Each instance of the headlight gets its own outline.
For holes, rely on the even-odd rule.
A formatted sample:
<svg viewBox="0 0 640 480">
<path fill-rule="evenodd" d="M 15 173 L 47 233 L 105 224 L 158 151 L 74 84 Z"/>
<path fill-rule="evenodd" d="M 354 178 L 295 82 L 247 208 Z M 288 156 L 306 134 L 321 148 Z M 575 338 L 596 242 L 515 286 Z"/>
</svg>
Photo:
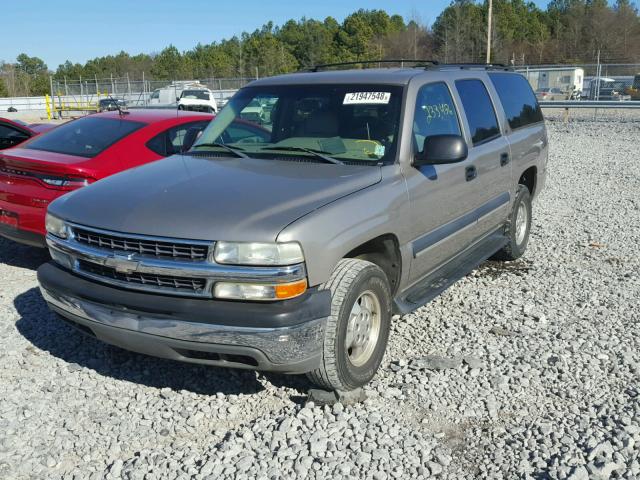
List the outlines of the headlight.
<svg viewBox="0 0 640 480">
<path fill-rule="evenodd" d="M 217 263 L 224 264 L 244 265 L 273 266 L 290 265 L 304 262 L 304 257 L 301 247 L 297 242 L 281 243 L 258 243 L 230 242 L 220 241 L 215 244 L 214 258 Z"/>
<path fill-rule="evenodd" d="M 214 285 L 214 297 L 224 299 L 248 300 L 259 301 L 282 300 L 296 297 L 304 293 L 307 289 L 307 281 L 305 279 L 294 282 L 282 284 L 255 284 L 249 283 L 219 282 Z"/>
<path fill-rule="evenodd" d="M 51 214 L 47 213 L 46 215 L 45 224 L 47 232 L 57 237 L 65 239 L 68 237 L 68 231 L 66 225 L 63 220 Z"/>
</svg>

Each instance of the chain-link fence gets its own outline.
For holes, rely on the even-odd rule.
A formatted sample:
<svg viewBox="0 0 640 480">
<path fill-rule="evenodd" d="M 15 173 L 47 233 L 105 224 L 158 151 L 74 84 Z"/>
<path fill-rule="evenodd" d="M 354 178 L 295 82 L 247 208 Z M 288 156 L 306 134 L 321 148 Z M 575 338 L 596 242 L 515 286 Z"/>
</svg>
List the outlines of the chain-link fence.
<svg viewBox="0 0 640 480">
<path fill-rule="evenodd" d="M 122 95 L 131 95 L 148 93 L 160 88 L 164 88 L 172 85 L 176 86 L 192 84 L 199 84 L 214 90 L 237 90 L 256 78 L 213 78 L 182 80 L 131 79 L 127 76 L 122 77 L 66 79 L 52 79 L 52 93 L 59 95 L 77 95 L 106 94 L 115 96 Z"/>
<path fill-rule="evenodd" d="M 84 112 L 88 113 L 101 110 L 101 105 L 108 105 L 115 100 L 121 102 L 128 107 L 175 108 L 179 98 L 184 90 L 196 88 L 198 89 L 209 88 L 219 108 L 223 106 L 238 89 L 251 82 L 255 78 L 212 78 L 174 81 L 166 80 L 141 79 L 133 80 L 126 76 L 124 77 L 65 79 L 51 79 L 51 103 L 50 108 L 54 116 L 75 115 Z"/>
<path fill-rule="evenodd" d="M 255 78 L 212 78 L 185 80 L 159 80 L 142 77 L 134 79 L 127 75 L 118 77 L 111 76 L 107 78 L 50 79 L 51 93 L 50 97 L 0 98 L 0 110 L 45 111 L 52 117 L 73 116 L 99 111 L 102 103 L 108 105 L 111 97 L 133 108 L 177 108 L 177 100 L 186 88 L 209 88 L 220 109 L 236 91 L 250 82 Z M 515 69 L 527 77 L 541 102 L 568 101 L 629 102 L 640 101 L 640 64 L 584 64 L 580 65 L 531 65 L 515 66 Z"/>
<path fill-rule="evenodd" d="M 558 100 L 626 101 L 631 100 L 640 100 L 640 64 L 577 64 L 575 65 L 538 65 L 518 66 L 514 67 L 526 76 L 541 101 Z M 176 103 L 176 99 L 186 87 L 195 86 L 205 87 L 212 90 L 218 103 L 224 104 L 231 94 L 251 81 L 255 78 L 212 78 L 174 81 L 149 79 L 144 78 L 133 80 L 127 76 L 121 77 L 51 80 L 51 90 L 59 105 L 65 102 L 72 104 L 97 104 L 99 99 L 111 96 L 124 101 L 131 106 L 168 106 Z"/>
</svg>

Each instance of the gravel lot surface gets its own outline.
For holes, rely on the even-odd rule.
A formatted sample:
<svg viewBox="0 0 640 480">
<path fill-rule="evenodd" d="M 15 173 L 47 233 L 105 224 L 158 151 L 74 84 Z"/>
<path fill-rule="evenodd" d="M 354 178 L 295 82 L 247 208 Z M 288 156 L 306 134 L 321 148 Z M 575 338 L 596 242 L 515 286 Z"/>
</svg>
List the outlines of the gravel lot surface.
<svg viewBox="0 0 640 480">
<path fill-rule="evenodd" d="M 426 307 L 395 321 L 389 351 L 378 376 L 366 390 L 368 400 L 356 406 L 304 406 L 308 384 L 305 379 L 180 364 L 129 353 L 85 337 L 50 314 L 37 290 L 35 268 L 47 258 L 43 252 L 1 241 L 0 250 L 0 478 L 136 479 L 165 478 L 221 479 L 360 478 L 535 478 L 583 479 L 640 478 L 640 265 L 637 252 L 640 241 L 640 122 L 575 122 L 567 125 L 549 121 L 551 157 L 547 187 L 534 206 L 534 225 L 528 253 L 522 260 L 506 265 L 486 263 Z"/>
</svg>

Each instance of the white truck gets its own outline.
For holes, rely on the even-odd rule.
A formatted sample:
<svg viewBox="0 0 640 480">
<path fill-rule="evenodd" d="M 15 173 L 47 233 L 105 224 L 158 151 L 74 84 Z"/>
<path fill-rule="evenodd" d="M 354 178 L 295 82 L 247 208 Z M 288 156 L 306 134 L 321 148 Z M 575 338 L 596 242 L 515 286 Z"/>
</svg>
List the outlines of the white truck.
<svg viewBox="0 0 640 480">
<path fill-rule="evenodd" d="M 174 81 L 169 85 L 153 90 L 149 97 L 148 103 L 151 105 L 161 106 L 176 105 L 180 96 L 184 90 L 194 88 L 206 88 L 205 86 L 200 84 L 198 80 L 185 80 L 181 81 Z"/>
<path fill-rule="evenodd" d="M 183 110 L 200 111 L 210 113 L 215 113 L 218 111 L 218 107 L 212 91 L 204 87 L 193 87 L 183 90 L 178 100 L 178 109 Z"/>
</svg>

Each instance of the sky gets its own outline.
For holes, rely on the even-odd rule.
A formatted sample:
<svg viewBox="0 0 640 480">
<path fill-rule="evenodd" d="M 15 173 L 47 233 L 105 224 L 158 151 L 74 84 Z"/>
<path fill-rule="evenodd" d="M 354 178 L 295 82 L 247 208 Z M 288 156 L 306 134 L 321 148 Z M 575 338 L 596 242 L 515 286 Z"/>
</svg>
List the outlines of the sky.
<svg viewBox="0 0 640 480">
<path fill-rule="evenodd" d="M 449 4 L 451 0 L 369 0 L 365 2 L 350 0 L 234 0 L 109 0 L 105 2 L 94 2 L 83 0 L 66 0 L 59 2 L 40 0 L 2 1 L 2 40 L 0 44 L 0 61 L 14 62 L 17 55 L 24 53 L 42 58 L 52 71 L 67 59 L 75 63 L 83 63 L 92 58 L 125 51 L 131 54 L 158 52 L 171 43 L 182 51 L 190 49 L 198 43 L 206 44 L 259 28 L 271 19 L 278 26 L 290 19 L 310 18 L 323 19 L 329 15 L 340 21 L 357 9 L 384 9 L 390 14 L 399 14 L 408 19 L 416 14 L 423 23 L 431 24 L 442 10 Z M 543 9 L 548 2 L 544 0 L 534 0 Z"/>
</svg>

